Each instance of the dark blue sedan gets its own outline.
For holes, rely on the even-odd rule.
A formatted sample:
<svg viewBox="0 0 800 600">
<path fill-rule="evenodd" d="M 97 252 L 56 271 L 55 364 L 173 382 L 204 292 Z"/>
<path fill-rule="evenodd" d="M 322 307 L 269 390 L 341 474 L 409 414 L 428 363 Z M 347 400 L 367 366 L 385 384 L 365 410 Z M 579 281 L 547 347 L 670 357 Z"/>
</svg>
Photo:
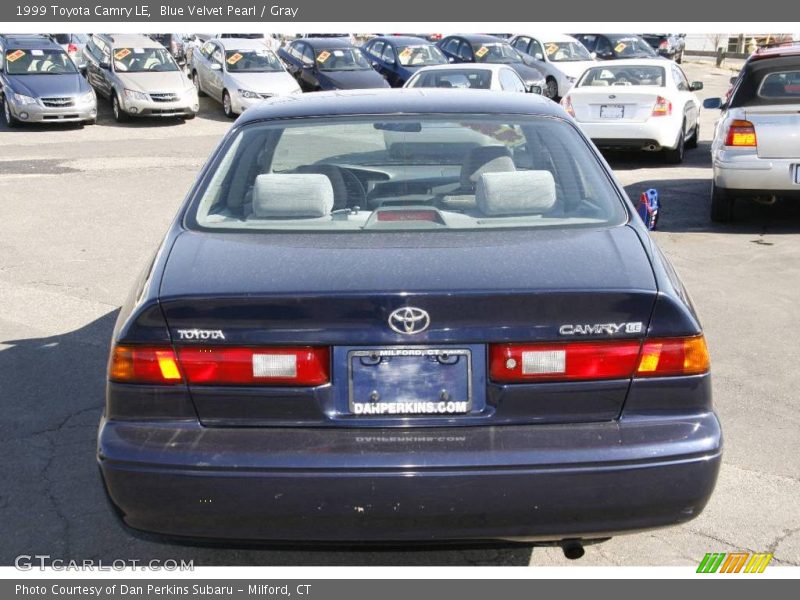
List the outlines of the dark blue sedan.
<svg viewBox="0 0 800 600">
<path fill-rule="evenodd" d="M 362 46 L 364 53 L 376 71 L 383 75 L 392 87 L 402 87 L 416 71 L 423 67 L 449 63 L 443 53 L 432 43 L 420 38 L 405 36 L 381 36 L 370 40 Z"/>
<path fill-rule="evenodd" d="M 236 540 L 360 541 L 364 542 L 505 539 L 561 544 L 575 557 L 583 544 L 624 532 L 682 523 L 699 515 L 713 491 L 721 458 L 721 429 L 712 407 L 708 355 L 700 323 L 682 285 L 596 149 L 558 105 L 542 97 L 475 90 L 406 89 L 323 93 L 267 101 L 240 117 L 212 155 L 116 322 L 109 364 L 106 408 L 99 431 L 98 458 L 110 497 L 129 527 L 167 535 Z"/>
<path fill-rule="evenodd" d="M 279 50 L 278 54 L 290 74 L 295 77 L 303 91 L 325 91 L 343 89 L 361 89 L 390 87 L 385 79 L 375 71 L 360 49 L 354 46 L 347 38 L 330 37 L 304 38 L 293 41 Z"/>
</svg>

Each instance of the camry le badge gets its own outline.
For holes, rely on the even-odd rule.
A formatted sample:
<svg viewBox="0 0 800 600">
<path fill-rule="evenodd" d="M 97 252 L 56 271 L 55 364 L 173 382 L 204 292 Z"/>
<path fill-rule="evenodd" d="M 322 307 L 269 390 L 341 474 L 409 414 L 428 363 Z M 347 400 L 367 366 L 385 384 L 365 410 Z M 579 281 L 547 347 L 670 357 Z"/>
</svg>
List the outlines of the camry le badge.
<svg viewBox="0 0 800 600">
<path fill-rule="evenodd" d="M 429 327 L 430 321 L 429 314 L 424 310 L 414 307 L 404 307 L 394 311 L 389 315 L 388 323 L 391 329 L 398 333 L 405 334 L 415 334 L 424 331 Z"/>
</svg>

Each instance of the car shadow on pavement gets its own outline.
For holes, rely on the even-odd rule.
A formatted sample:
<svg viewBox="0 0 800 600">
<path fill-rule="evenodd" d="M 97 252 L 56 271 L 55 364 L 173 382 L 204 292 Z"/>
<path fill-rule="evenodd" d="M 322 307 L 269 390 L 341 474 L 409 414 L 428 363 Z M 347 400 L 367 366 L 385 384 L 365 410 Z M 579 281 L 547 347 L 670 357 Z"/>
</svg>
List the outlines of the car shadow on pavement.
<svg viewBox="0 0 800 600">
<path fill-rule="evenodd" d="M 102 414 L 108 346 L 118 310 L 114 310 L 74 331 L 59 335 L 0 341 L 0 408 L 4 414 L 0 424 L 2 461 L 0 465 L 0 479 L 6 483 L 0 488 L 0 520 L 3 524 L 3 543 L 0 549 L 0 565 L 13 565 L 18 555 L 49 555 L 53 560 L 101 560 L 107 565 L 118 559 L 146 561 L 168 559 L 190 561 L 197 565 L 528 565 L 532 549 L 524 545 L 473 545 L 418 547 L 412 546 L 390 547 L 240 546 L 175 542 L 138 533 L 122 524 L 106 498 L 95 457 L 97 425 Z"/>
</svg>

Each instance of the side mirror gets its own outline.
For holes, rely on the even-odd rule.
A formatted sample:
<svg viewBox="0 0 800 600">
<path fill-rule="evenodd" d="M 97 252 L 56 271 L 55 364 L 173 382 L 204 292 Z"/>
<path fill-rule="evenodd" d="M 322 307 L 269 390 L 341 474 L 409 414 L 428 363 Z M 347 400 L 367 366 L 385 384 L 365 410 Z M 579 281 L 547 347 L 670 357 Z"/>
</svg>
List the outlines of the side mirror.
<svg viewBox="0 0 800 600">
<path fill-rule="evenodd" d="M 448 62 L 453 63 L 455 62 L 455 59 L 452 57 L 448 57 Z"/>
<path fill-rule="evenodd" d="M 544 62 L 544 57 L 540 52 L 539 54 L 538 52 L 533 55 L 536 60 Z"/>
<path fill-rule="evenodd" d="M 731 78 L 730 76 L 729 82 L 731 85 L 735 84 L 738 78 L 738 76 L 732 76 Z"/>
<path fill-rule="evenodd" d="M 708 98 L 703 101 L 703 108 L 710 109 L 721 109 L 723 103 L 721 98 L 717 97 L 712 98 Z"/>
<path fill-rule="evenodd" d="M 86 64 L 83 64 L 83 65 L 79 67 L 79 72 L 80 72 L 82 76 L 86 77 L 87 76 L 88 68 Z M 0 68 L 0 72 L 2 70 L 1 66 Z"/>
<path fill-rule="evenodd" d="M 595 52 L 591 52 L 590 55 L 593 60 L 596 60 L 598 57 L 597 53 Z"/>
<path fill-rule="evenodd" d="M 690 90 L 693 91 L 697 91 L 702 90 L 704 86 L 702 81 L 692 81 L 690 85 Z"/>
<path fill-rule="evenodd" d="M 110 70 L 111 67 L 110 62 L 106 61 L 100 61 L 99 63 L 99 67 L 102 69 L 106 70 Z"/>
<path fill-rule="evenodd" d="M 211 62 L 210 65 L 211 70 L 216 71 L 220 71 L 222 70 L 222 66 L 221 64 L 216 62 Z"/>
</svg>

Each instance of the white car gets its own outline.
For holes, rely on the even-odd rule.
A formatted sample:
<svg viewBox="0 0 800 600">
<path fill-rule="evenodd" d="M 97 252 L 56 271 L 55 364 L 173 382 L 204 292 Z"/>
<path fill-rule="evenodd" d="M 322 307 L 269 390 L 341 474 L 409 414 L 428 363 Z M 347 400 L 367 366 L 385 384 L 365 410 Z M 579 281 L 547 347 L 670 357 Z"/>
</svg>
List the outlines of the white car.
<svg viewBox="0 0 800 600">
<path fill-rule="evenodd" d="M 283 64 L 273 51 L 265 46 L 261 39 L 228 38 L 214 38 L 209 40 L 198 50 L 192 51 L 188 68 L 191 78 L 199 93 L 207 95 L 222 103 L 224 114 L 230 118 L 241 113 L 254 104 L 271 97 L 302 93 L 298 83 L 286 70 Z"/>
<path fill-rule="evenodd" d="M 689 82 L 678 64 L 660 58 L 620 60 L 603 62 L 586 70 L 573 88 L 561 101 L 565 109 L 599 148 L 656 151 L 662 151 L 666 161 L 674 164 L 682 162 L 685 148 L 697 147 L 700 118 L 700 102 L 694 92 L 703 88 L 702 82 Z"/>
<path fill-rule="evenodd" d="M 507 65 L 494 63 L 456 63 L 429 66 L 421 68 L 407 81 L 404 87 L 408 88 L 423 87 L 477 89 L 525 93 L 527 89 L 524 82 L 514 69 Z"/>
<path fill-rule="evenodd" d="M 545 73 L 548 90 L 548 98 L 559 98 L 566 95 L 586 69 L 598 63 L 578 40 L 568 35 L 553 33 L 526 33 L 514 36 L 509 42 L 515 49 L 536 62 L 534 64 Z"/>
<path fill-rule="evenodd" d="M 721 98 L 708 98 L 703 105 L 707 108 L 720 108 L 724 111 L 716 125 L 711 151 L 713 166 L 713 180 L 711 204 L 711 219 L 720 223 L 733 219 L 736 199 L 751 199 L 770 205 L 780 198 L 800 199 L 800 43 L 794 45 L 761 50 L 751 56 L 742 70 L 727 101 Z"/>
</svg>

